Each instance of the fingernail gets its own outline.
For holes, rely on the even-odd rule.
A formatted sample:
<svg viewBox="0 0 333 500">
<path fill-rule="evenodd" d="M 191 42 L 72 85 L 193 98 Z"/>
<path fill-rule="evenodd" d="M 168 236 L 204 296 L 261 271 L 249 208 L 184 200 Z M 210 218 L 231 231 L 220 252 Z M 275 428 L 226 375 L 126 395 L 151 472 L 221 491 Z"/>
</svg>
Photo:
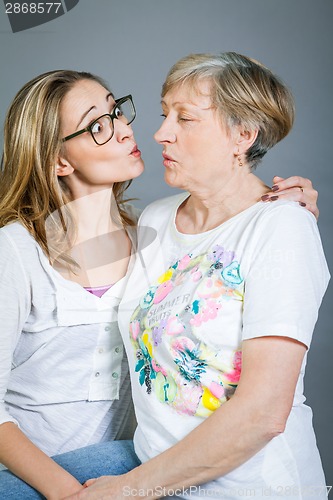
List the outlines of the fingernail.
<svg viewBox="0 0 333 500">
<path fill-rule="evenodd" d="M 305 207 L 306 207 L 306 203 L 302 202 L 299 202 L 300 206 Z"/>
<path fill-rule="evenodd" d="M 279 196 L 273 196 L 269 199 L 272 201 L 274 201 L 278 200 Z"/>
<path fill-rule="evenodd" d="M 279 190 L 279 186 L 277 185 L 273 185 L 271 189 L 274 193 L 275 192 Z"/>
<path fill-rule="evenodd" d="M 261 198 L 262 201 L 267 201 L 269 199 L 269 195 L 267 193 L 265 196 L 264 194 Z"/>
</svg>

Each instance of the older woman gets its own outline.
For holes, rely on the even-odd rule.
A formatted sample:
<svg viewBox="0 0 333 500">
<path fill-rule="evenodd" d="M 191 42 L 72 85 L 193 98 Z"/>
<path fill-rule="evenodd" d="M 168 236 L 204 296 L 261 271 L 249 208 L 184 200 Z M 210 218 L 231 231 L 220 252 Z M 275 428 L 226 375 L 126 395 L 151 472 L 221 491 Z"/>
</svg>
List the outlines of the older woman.
<svg viewBox="0 0 333 500">
<path fill-rule="evenodd" d="M 184 193 L 153 203 L 144 212 L 140 220 L 140 256 L 131 275 L 120 309 L 119 322 L 129 359 L 133 396 L 138 424 L 134 440 L 135 450 L 143 465 L 122 476 L 101 478 L 79 494 L 78 498 L 121 498 L 126 495 L 154 498 L 161 496 L 211 496 L 232 499 L 246 496 L 301 499 L 311 495 L 317 499 L 326 499 L 325 480 L 312 426 L 312 411 L 304 404 L 303 379 L 307 354 L 321 301 L 330 279 L 314 217 L 296 203 L 283 200 L 267 204 L 260 201 L 267 188 L 253 172 L 267 151 L 287 135 L 292 126 L 294 115 L 293 99 L 285 85 L 262 64 L 236 53 L 225 53 L 218 56 L 201 54 L 184 57 L 171 70 L 162 89 L 163 124 L 154 137 L 163 147 L 165 179 L 169 185 L 183 189 Z"/>
</svg>

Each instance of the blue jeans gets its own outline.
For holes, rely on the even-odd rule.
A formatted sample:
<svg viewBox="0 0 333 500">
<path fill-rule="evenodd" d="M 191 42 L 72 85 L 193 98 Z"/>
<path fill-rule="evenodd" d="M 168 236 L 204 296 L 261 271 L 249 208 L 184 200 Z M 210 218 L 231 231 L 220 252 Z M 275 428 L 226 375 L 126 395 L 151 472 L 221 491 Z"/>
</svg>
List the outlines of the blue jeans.
<svg viewBox="0 0 333 500">
<path fill-rule="evenodd" d="M 55 461 L 74 476 L 79 482 L 84 483 L 87 479 L 98 477 L 102 475 L 119 475 L 125 473 L 139 465 L 140 461 L 135 453 L 132 441 L 125 441 L 121 440 L 100 443 L 86 447 L 53 457 Z M 0 500 L 21 500 L 40 499 L 44 497 L 31 487 L 10 472 L 6 470 L 0 472 Z"/>
</svg>

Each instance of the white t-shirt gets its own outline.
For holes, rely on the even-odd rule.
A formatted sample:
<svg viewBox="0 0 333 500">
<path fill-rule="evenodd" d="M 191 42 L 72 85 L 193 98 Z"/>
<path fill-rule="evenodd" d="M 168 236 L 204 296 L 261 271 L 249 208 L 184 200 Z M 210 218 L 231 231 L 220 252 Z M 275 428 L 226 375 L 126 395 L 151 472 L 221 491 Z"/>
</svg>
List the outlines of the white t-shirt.
<svg viewBox="0 0 333 500">
<path fill-rule="evenodd" d="M 146 461 L 179 441 L 233 395 L 237 387 L 241 369 L 243 340 L 263 336 L 286 336 L 300 341 L 309 347 L 319 307 L 329 279 L 329 275 L 314 216 L 294 202 L 257 203 L 216 228 L 205 233 L 192 235 L 178 233 L 175 224 L 175 216 L 178 208 L 189 194 L 183 193 L 151 204 L 143 213 L 139 222 L 139 241 L 138 256 L 119 309 L 119 322 L 130 365 L 132 390 L 138 425 L 135 435 L 135 449 L 141 461 Z M 190 492 L 192 496 L 216 496 L 222 498 L 239 498 L 247 495 L 261 497 L 302 499 L 316 487 L 313 499 L 326 499 L 325 481 L 313 431 L 311 409 L 304 405 L 303 378 L 306 360 L 304 360 L 296 389 L 293 406 L 284 433 L 271 441 L 266 447 L 245 463 L 225 476 Z M 223 449 L 223 428 L 216 438 Z"/>
<path fill-rule="evenodd" d="M 100 298 L 90 293 L 78 284 L 65 279 L 52 268 L 41 248 L 23 226 L 18 223 L 14 223 L 0 229 L 0 423 L 11 421 L 19 425 L 22 431 L 42 450 L 49 455 L 54 455 L 106 440 L 130 438 L 134 429 L 135 421 L 133 413 L 127 360 L 117 322 L 118 307 L 127 278 L 118 281 Z"/>
</svg>

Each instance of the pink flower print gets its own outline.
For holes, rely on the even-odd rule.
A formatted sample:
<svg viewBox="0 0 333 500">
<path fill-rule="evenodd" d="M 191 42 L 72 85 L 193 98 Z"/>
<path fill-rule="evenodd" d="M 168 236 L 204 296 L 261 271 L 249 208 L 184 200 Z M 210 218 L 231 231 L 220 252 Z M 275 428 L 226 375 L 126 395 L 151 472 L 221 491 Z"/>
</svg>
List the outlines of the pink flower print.
<svg viewBox="0 0 333 500">
<path fill-rule="evenodd" d="M 206 286 L 208 289 L 212 288 L 213 284 L 213 280 L 210 278 L 209 277 L 206 281 Z"/>
<path fill-rule="evenodd" d="M 166 331 L 167 335 L 177 335 L 183 332 L 184 328 L 184 325 L 182 324 L 177 316 L 175 316 L 169 318 L 166 325 Z"/>
<path fill-rule="evenodd" d="M 240 372 L 236 370 L 232 370 L 230 373 L 226 373 L 225 376 L 229 383 L 234 384 L 238 384 L 240 376 Z"/>
<path fill-rule="evenodd" d="M 225 392 L 223 386 L 220 384 L 216 382 L 213 382 L 209 385 L 209 389 L 210 391 L 213 395 L 214 396 L 219 399 L 223 396 Z"/>
<path fill-rule="evenodd" d="M 198 266 L 197 266 L 192 269 L 191 274 L 192 281 L 195 282 L 199 281 L 202 277 L 202 273 L 199 268 Z"/>
<path fill-rule="evenodd" d="M 172 406 L 178 413 L 193 416 L 196 412 L 198 407 L 202 396 L 202 390 L 201 386 L 187 381 L 180 374 L 176 374 L 176 381 L 178 389 L 176 396 L 172 403 Z"/>
<path fill-rule="evenodd" d="M 196 327 L 200 327 L 203 321 L 201 312 L 200 314 L 199 312 L 198 314 L 191 318 L 190 323 L 191 325 Z"/>
<path fill-rule="evenodd" d="M 172 354 L 175 356 L 179 356 L 179 352 L 183 352 L 187 350 L 190 351 L 194 351 L 196 348 L 196 346 L 192 340 L 187 337 L 183 336 L 175 339 L 172 341 L 170 346 L 172 350 Z"/>
<path fill-rule="evenodd" d="M 205 303 L 200 312 L 196 314 L 191 318 L 190 323 L 193 326 L 199 327 L 204 322 L 208 322 L 208 321 L 216 318 L 217 316 L 218 311 L 222 306 L 214 300 L 212 299 L 208 299 Z"/>
<path fill-rule="evenodd" d="M 211 319 L 215 319 L 217 316 L 218 311 L 221 307 L 221 304 L 217 303 L 215 300 L 209 299 L 211 300 L 207 300 L 206 305 L 202 312 L 202 316 L 203 321 L 208 321 Z"/>
<path fill-rule="evenodd" d="M 198 311 L 200 311 L 200 302 L 199 300 L 195 300 L 192 304 L 191 311 L 194 316 L 193 315 L 190 321 L 190 324 L 194 326 L 200 326 L 202 322 L 202 314 Z"/>
<path fill-rule="evenodd" d="M 191 256 L 190 255 L 186 255 L 179 261 L 178 265 L 178 269 L 180 270 L 184 270 L 187 267 L 191 260 Z"/>
<path fill-rule="evenodd" d="M 234 384 L 238 384 L 240 378 L 242 365 L 242 352 L 240 351 L 236 351 L 234 355 L 233 361 L 233 365 L 234 369 L 230 372 L 225 374 L 226 377 L 229 382 Z"/>
<path fill-rule="evenodd" d="M 162 366 L 158 365 L 154 359 L 152 359 L 151 362 L 153 370 L 157 373 L 160 372 L 166 377 L 167 376 L 167 372 Z"/>
<path fill-rule="evenodd" d="M 136 320 L 132 322 L 131 321 L 129 329 L 133 339 L 136 341 L 138 336 L 140 332 L 140 322 L 137 320 Z"/>
<path fill-rule="evenodd" d="M 172 280 L 170 280 L 161 284 L 156 290 L 154 300 L 153 299 L 154 304 L 160 303 L 172 290 L 173 289 L 173 285 L 171 281 Z"/>
<path fill-rule="evenodd" d="M 241 372 L 242 364 L 242 351 L 236 351 L 234 355 L 234 359 L 233 362 L 235 369 L 236 369 L 240 372 Z"/>
<path fill-rule="evenodd" d="M 194 273 L 192 277 L 192 280 L 195 282 L 199 281 L 202 277 L 202 273 L 199 271 L 195 273 Z"/>
</svg>

